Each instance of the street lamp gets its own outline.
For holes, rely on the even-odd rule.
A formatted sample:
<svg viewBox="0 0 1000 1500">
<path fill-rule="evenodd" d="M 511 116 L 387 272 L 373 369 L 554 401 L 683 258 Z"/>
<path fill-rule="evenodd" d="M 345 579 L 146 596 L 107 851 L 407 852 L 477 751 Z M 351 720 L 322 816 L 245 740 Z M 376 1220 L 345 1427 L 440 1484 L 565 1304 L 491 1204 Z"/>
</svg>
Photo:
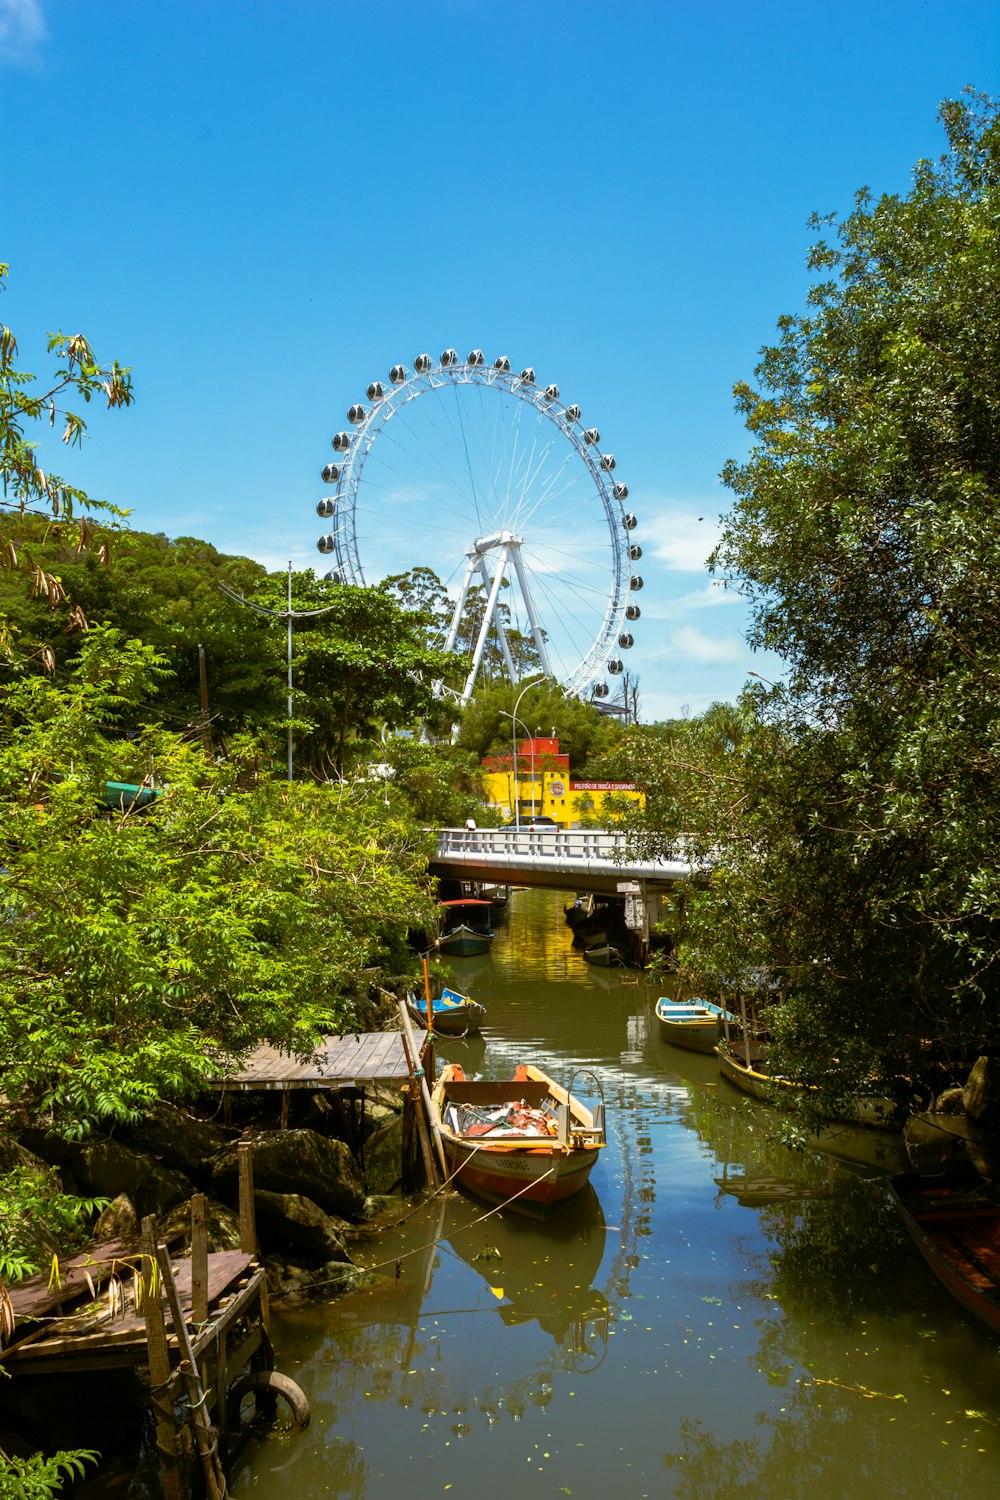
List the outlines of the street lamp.
<svg viewBox="0 0 1000 1500">
<path fill-rule="evenodd" d="M 532 806 L 534 808 L 535 797 L 534 774 L 534 752 L 533 741 L 523 722 L 518 719 L 517 712 L 522 698 L 530 686 L 535 685 L 545 677 L 546 673 L 539 673 L 525 683 L 515 702 L 515 708 L 512 714 L 500 710 L 501 716 L 512 718 L 512 762 L 514 782 L 515 829 L 517 833 L 520 826 L 517 769 L 516 726 L 520 722 L 525 731 L 525 736 L 531 745 Z"/>
</svg>

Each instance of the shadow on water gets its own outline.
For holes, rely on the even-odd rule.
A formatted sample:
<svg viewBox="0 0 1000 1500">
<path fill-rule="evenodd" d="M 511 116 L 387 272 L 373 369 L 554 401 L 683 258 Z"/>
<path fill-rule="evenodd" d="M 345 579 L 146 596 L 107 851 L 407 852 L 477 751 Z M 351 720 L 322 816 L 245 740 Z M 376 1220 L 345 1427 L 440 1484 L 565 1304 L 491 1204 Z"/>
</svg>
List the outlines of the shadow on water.
<svg viewBox="0 0 1000 1500">
<path fill-rule="evenodd" d="M 329 1304 L 275 1311 L 277 1362 L 307 1391 L 314 1415 L 310 1429 L 295 1438 L 262 1443 L 235 1482 L 238 1496 L 256 1486 L 272 1500 L 385 1500 L 398 1492 L 483 1500 L 521 1492 L 595 1500 L 670 1495 L 692 1500 L 845 1500 L 865 1489 L 885 1500 L 966 1497 L 994 1492 L 1000 1480 L 998 1342 L 966 1316 L 930 1276 L 905 1237 L 878 1173 L 886 1166 L 782 1146 L 774 1113 L 720 1082 L 714 1057 L 681 1052 L 660 1041 L 652 1011 L 660 988 L 641 975 L 594 974 L 573 951 L 558 893 L 518 892 L 490 960 L 463 960 L 457 984 L 488 1006 L 483 1036 L 438 1048 L 472 1072 L 502 1077 L 515 1061 L 535 1060 L 558 1078 L 587 1065 L 602 1077 L 610 1137 L 586 1194 L 547 1225 L 494 1212 L 461 1195 L 439 1197 L 351 1249 L 377 1277 L 370 1288 Z"/>
</svg>

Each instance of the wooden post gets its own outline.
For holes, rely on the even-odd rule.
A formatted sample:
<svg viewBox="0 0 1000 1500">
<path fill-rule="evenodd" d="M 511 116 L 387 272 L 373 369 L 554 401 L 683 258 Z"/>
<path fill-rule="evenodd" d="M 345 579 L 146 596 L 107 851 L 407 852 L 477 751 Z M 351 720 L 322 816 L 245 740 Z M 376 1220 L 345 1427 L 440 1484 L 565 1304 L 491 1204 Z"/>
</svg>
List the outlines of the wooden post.
<svg viewBox="0 0 1000 1500">
<path fill-rule="evenodd" d="M 157 1261 L 165 1290 L 181 1358 L 179 1368 L 185 1384 L 197 1448 L 205 1477 L 208 1500 L 221 1500 L 226 1491 L 226 1484 L 205 1403 L 205 1395 L 178 1294 L 167 1244 L 159 1243 L 156 1248 Z"/>
<path fill-rule="evenodd" d="M 426 1077 L 419 1065 L 419 1059 L 407 1009 L 404 1002 L 398 1002 L 398 1008 L 407 1042 L 408 1051 L 413 1063 L 414 1071 L 419 1074 L 422 1098 L 427 1120 L 429 1124 L 441 1170 L 442 1182 L 448 1177 L 447 1165 L 443 1145 L 432 1106 Z"/>
<path fill-rule="evenodd" d="M 412 1081 L 403 1093 L 402 1136 L 401 1153 L 401 1184 L 404 1192 L 411 1192 L 415 1179 L 415 1139 L 416 1129 L 414 1116 L 415 1110 Z"/>
<path fill-rule="evenodd" d="M 257 1255 L 257 1240 L 255 1222 L 253 1164 L 253 1148 L 249 1142 L 240 1142 L 237 1149 L 239 1181 L 240 1248 L 245 1253 L 253 1256 Z"/>
<path fill-rule="evenodd" d="M 142 1221 L 141 1244 L 144 1287 L 143 1310 L 146 1332 L 150 1385 L 156 1425 L 156 1440 L 164 1500 L 182 1500 L 184 1490 L 177 1447 L 171 1392 L 171 1372 L 160 1290 L 154 1218 L 150 1216 Z"/>
<path fill-rule="evenodd" d="M 200 699 L 201 721 L 201 729 L 204 748 L 207 756 L 211 757 L 213 753 L 212 739 L 210 725 L 205 652 L 203 644 L 199 643 L 198 648 Z"/>
<path fill-rule="evenodd" d="M 422 957 L 428 1033 L 433 1031 L 433 1006 L 430 981 L 428 958 L 426 952 Z"/>
<path fill-rule="evenodd" d="M 438 1186 L 438 1177 L 432 1148 L 429 1137 L 427 1121 L 417 1085 L 416 1073 L 418 1064 L 412 1053 L 412 1040 L 404 1033 L 404 1046 L 410 1078 L 410 1089 L 418 1139 L 424 1166 L 425 1176 L 429 1187 L 434 1188 Z"/>
<path fill-rule="evenodd" d="M 197 1193 L 192 1198 L 191 1275 L 192 1301 L 192 1320 L 200 1327 L 208 1321 L 208 1263 L 206 1205 L 207 1201 L 204 1194 Z"/>
<path fill-rule="evenodd" d="M 745 994 L 741 989 L 740 996 L 741 1015 L 743 1034 L 746 1068 L 751 1069 L 751 1059 Z"/>
</svg>

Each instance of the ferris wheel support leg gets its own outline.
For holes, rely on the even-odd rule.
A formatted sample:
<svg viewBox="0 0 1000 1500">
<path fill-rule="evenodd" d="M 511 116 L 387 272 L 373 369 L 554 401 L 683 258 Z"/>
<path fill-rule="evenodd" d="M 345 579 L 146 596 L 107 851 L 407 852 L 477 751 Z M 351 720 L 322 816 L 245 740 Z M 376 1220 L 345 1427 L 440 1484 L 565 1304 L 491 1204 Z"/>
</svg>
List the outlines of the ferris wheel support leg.
<svg viewBox="0 0 1000 1500">
<path fill-rule="evenodd" d="M 498 634 L 500 645 L 510 682 L 515 683 L 515 671 L 507 637 L 501 614 L 498 607 L 494 623 Z M 479 565 L 479 570 L 486 586 L 490 587 L 491 583 L 484 559 L 480 556 Z M 509 548 L 505 548 L 503 559 L 501 563 L 501 571 L 503 571 L 503 565 L 509 557 Z"/>
<path fill-rule="evenodd" d="M 496 608 L 496 604 L 503 578 L 503 569 L 502 565 L 497 568 L 476 646 L 473 660 L 460 703 L 465 707 L 471 697 L 489 630 Z"/>
<path fill-rule="evenodd" d="M 467 554 L 468 560 L 460 591 L 443 649 L 447 652 L 453 651 L 458 632 L 462 613 L 464 609 L 469 589 L 477 564 L 477 556 L 474 551 Z M 440 679 L 433 684 L 433 693 L 436 698 L 442 697 L 445 690 L 444 682 Z"/>
<path fill-rule="evenodd" d="M 474 549 L 467 554 L 468 560 L 457 602 L 454 609 L 451 622 L 444 647 L 444 651 L 453 651 L 457 637 L 462 613 L 464 609 L 470 585 L 480 559 Z"/>
<path fill-rule="evenodd" d="M 547 654 L 544 637 L 533 603 L 518 546 L 509 550 L 516 571 L 538 654 L 540 667 L 546 676 L 550 677 L 554 676 Z"/>
</svg>

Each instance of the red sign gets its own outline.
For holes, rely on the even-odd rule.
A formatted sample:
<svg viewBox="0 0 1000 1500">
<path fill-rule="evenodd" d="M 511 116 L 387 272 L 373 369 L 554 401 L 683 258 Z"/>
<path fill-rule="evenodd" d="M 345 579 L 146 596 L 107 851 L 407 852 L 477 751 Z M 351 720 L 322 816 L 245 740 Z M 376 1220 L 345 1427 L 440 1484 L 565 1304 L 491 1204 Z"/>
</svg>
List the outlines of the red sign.
<svg viewBox="0 0 1000 1500">
<path fill-rule="evenodd" d="M 637 790 L 636 784 L 606 781 L 570 781 L 570 791 L 588 791 L 633 792 Z"/>
</svg>

